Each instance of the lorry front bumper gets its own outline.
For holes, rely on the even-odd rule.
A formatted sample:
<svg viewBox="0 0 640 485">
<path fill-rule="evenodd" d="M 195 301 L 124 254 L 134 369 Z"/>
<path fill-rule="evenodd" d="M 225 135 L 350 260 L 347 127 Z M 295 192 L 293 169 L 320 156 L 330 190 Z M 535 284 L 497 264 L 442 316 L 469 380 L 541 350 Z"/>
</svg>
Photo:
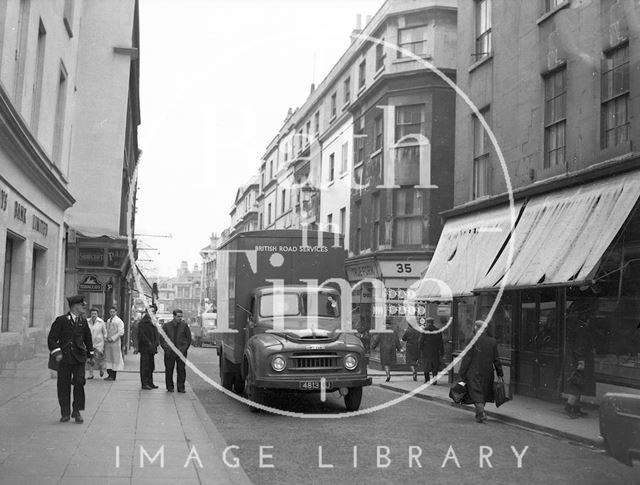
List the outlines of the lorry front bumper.
<svg viewBox="0 0 640 485">
<path fill-rule="evenodd" d="M 320 376 L 306 376 L 292 377 L 284 376 L 277 378 L 257 378 L 255 382 L 257 387 L 268 389 L 286 389 L 302 391 L 314 391 L 314 389 L 306 389 L 301 386 L 305 383 L 315 382 L 320 383 Z M 372 377 L 354 376 L 325 376 L 326 382 L 329 386 L 326 390 L 331 391 L 337 390 L 342 387 L 361 387 L 371 385 L 372 381 Z M 319 389 L 315 389 L 317 392 Z"/>
</svg>

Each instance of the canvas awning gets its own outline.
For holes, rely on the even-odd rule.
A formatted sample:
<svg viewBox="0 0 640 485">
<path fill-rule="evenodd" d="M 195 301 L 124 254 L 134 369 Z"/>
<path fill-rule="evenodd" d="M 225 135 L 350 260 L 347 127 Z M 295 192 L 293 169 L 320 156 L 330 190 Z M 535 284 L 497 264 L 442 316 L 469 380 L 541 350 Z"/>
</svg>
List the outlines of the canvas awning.
<svg viewBox="0 0 640 485">
<path fill-rule="evenodd" d="M 512 227 L 512 215 L 515 222 L 521 209 L 521 203 L 515 203 L 513 215 L 507 205 L 450 219 L 446 222 L 435 252 L 423 279 L 424 283 L 418 291 L 419 298 L 436 298 L 443 296 L 440 287 L 429 279 L 436 279 L 445 283 L 450 289 L 453 296 L 471 294 L 478 284 L 485 276 L 504 245 Z"/>
<path fill-rule="evenodd" d="M 507 245 L 491 269 L 479 282 L 475 289 L 496 289 L 504 282 L 505 288 L 568 283 L 580 284 L 589 281 L 593 276 L 604 253 L 614 240 L 636 203 L 640 194 L 640 171 L 622 174 L 602 180 L 535 197 L 528 201 L 512 235 L 514 242 L 513 258 L 507 272 Z"/>
</svg>

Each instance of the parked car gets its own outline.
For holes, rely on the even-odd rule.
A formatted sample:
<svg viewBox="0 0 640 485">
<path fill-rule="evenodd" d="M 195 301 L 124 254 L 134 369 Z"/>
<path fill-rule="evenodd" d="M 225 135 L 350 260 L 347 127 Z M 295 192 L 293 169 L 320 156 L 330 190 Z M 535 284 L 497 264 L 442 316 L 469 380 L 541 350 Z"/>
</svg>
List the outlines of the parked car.
<svg viewBox="0 0 640 485">
<path fill-rule="evenodd" d="M 633 466 L 633 460 L 640 460 L 640 395 L 616 393 L 606 393 L 602 400 L 599 412 L 600 432 L 605 450 L 613 457 L 619 461 L 629 466 Z"/>
</svg>

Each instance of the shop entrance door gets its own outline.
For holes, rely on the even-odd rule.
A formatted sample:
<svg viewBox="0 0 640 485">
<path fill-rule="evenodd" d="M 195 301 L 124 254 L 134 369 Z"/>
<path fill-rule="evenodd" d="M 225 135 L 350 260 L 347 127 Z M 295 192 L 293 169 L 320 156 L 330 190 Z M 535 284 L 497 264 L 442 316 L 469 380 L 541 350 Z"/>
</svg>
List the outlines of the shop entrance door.
<svg viewBox="0 0 640 485">
<path fill-rule="evenodd" d="M 520 350 L 518 354 L 518 393 L 547 400 L 557 400 L 560 395 L 561 373 L 561 339 L 558 297 L 557 289 L 540 290 L 523 291 L 521 295 L 520 342 Z"/>
</svg>

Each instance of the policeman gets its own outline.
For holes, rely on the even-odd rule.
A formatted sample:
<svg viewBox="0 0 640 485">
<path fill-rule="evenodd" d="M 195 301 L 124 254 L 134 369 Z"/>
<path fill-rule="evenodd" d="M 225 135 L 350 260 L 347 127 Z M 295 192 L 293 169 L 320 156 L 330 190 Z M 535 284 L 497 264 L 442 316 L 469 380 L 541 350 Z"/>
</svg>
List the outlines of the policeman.
<svg viewBox="0 0 640 485">
<path fill-rule="evenodd" d="M 58 363 L 57 382 L 57 391 L 61 412 L 61 422 L 68 422 L 73 416 L 76 423 L 83 423 L 83 419 L 80 413 L 85 407 L 85 395 L 84 391 L 85 377 L 85 364 L 88 359 L 93 359 L 93 349 L 91 331 L 84 314 L 86 304 L 82 296 L 77 295 L 67 298 L 70 310 L 67 314 L 57 317 L 51 327 L 48 337 L 48 346 L 52 357 Z M 73 412 L 71 412 L 70 399 L 71 387 L 73 383 Z"/>
</svg>

